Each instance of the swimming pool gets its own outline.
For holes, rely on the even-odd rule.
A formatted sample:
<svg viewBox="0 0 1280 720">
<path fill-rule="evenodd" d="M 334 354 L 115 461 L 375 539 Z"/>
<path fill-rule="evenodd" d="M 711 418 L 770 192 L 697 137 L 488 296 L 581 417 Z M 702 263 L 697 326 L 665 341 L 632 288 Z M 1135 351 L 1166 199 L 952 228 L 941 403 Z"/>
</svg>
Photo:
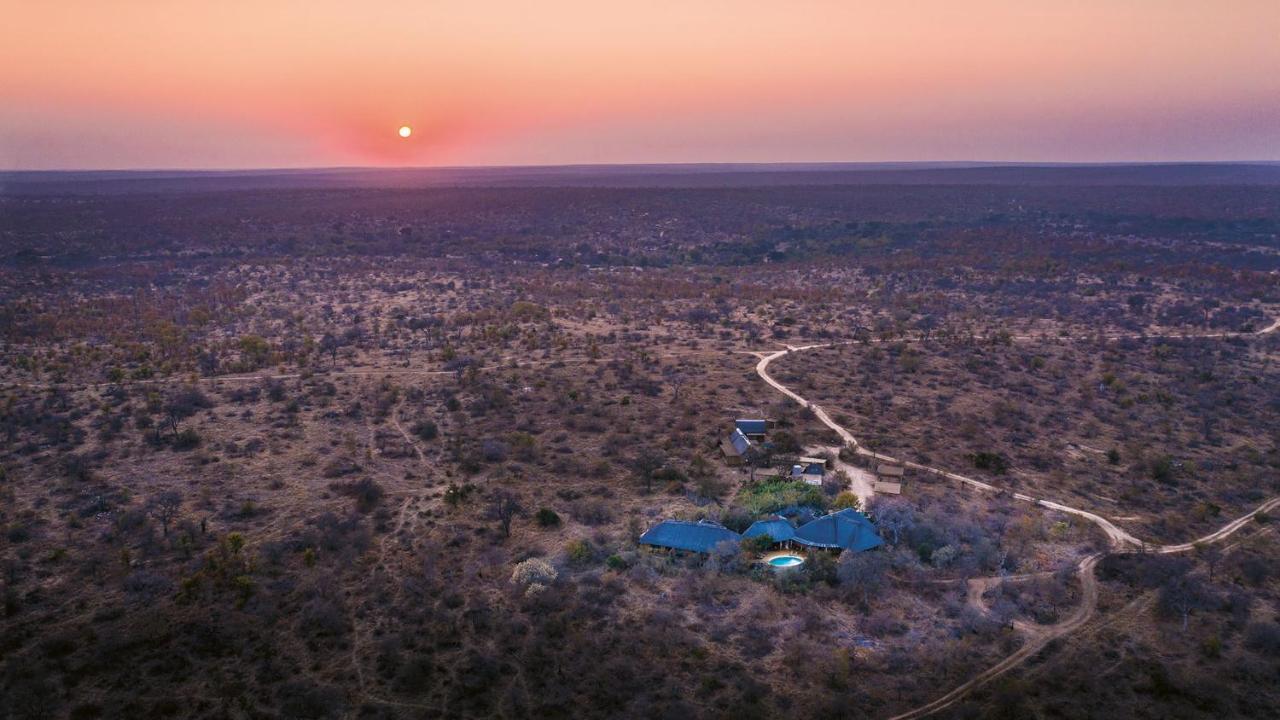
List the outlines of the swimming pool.
<svg viewBox="0 0 1280 720">
<path fill-rule="evenodd" d="M 768 559 L 767 562 L 770 566 L 777 568 L 785 568 L 794 567 L 800 565 L 804 562 L 804 558 L 794 555 L 778 555 Z"/>
</svg>

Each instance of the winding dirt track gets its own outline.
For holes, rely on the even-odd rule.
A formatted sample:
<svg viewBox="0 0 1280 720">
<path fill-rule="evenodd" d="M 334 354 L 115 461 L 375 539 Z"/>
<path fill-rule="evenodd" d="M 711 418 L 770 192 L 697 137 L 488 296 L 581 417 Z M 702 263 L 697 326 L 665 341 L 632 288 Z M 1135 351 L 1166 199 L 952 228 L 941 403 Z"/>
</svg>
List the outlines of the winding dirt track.
<svg viewBox="0 0 1280 720">
<path fill-rule="evenodd" d="M 1143 550 L 1165 553 L 1190 552 L 1195 546 L 1220 542 L 1243 528 L 1258 514 L 1280 507 L 1280 497 L 1270 499 L 1252 511 L 1228 523 L 1218 530 L 1191 542 L 1172 545 L 1150 545 L 1095 513 L 1020 493 L 1014 493 L 982 481 L 938 468 L 901 460 L 869 450 L 860 444 L 850 431 L 834 421 L 824 409 L 802 397 L 773 378 L 767 370 L 774 360 L 795 352 L 851 344 L 844 342 L 787 347 L 783 350 L 750 353 L 760 358 L 755 368 L 757 373 L 768 385 L 814 413 L 816 418 L 839 435 L 843 441 L 859 455 L 946 477 L 969 487 L 988 492 L 1006 492 L 1016 499 L 1061 512 L 1077 515 L 1099 526 L 1106 534 L 1114 551 Z M 1097 608 L 1098 589 L 1093 570 L 1104 554 L 1100 553 L 1083 558 L 1077 567 L 1082 589 L 1082 601 L 1069 617 L 1058 623 L 1027 634 L 1025 643 L 1016 651 L 930 703 L 893 717 L 889 720 L 909 720 L 925 717 L 951 706 L 969 693 L 1011 670 L 1037 654 L 1051 642 L 1078 630 L 1091 619 Z M 1252 333 L 1210 333 L 1194 335 L 1115 335 L 1068 338 L 1076 340 L 1093 339 L 1113 340 L 1130 339 L 1218 338 L 1251 337 L 1272 333 L 1280 329 L 1280 318 L 1268 326 Z M 1034 336 L 1013 336 L 1014 341 L 1032 341 L 1040 339 Z"/>
<path fill-rule="evenodd" d="M 975 689 L 1000 676 L 1034 656 L 1053 640 L 1082 628 L 1097 610 L 1098 590 L 1093 570 L 1101 555 L 1093 555 L 1084 559 L 1079 566 L 1083 600 L 1068 618 L 1048 628 L 1042 633 L 1033 635 L 1016 651 L 944 695 L 925 705 L 895 716 L 890 720 L 908 720 L 925 717 L 950 706 Z"/>
</svg>

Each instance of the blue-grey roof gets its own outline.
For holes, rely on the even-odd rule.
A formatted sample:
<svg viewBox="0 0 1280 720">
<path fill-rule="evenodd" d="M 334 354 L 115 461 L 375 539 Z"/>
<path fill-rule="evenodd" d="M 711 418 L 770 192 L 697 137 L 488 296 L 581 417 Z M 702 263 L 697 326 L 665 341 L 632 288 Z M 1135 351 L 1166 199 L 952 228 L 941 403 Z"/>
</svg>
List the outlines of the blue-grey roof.
<svg viewBox="0 0 1280 720">
<path fill-rule="evenodd" d="M 652 527 L 641 536 L 639 543 L 693 552 L 708 553 L 717 545 L 725 541 L 740 542 L 742 536 L 716 523 L 706 521 L 690 522 L 692 521 L 665 520 Z"/>
<path fill-rule="evenodd" d="M 795 529 L 787 520 L 776 517 L 755 521 L 743 534 L 743 538 L 749 538 L 766 535 L 776 542 L 781 542 L 789 540 L 794 536 Z"/>
<path fill-rule="evenodd" d="M 735 450 L 740 454 L 745 454 L 751 446 L 751 442 L 740 429 L 735 428 L 729 439 Z"/>
<path fill-rule="evenodd" d="M 809 463 L 807 464 L 801 464 L 793 465 L 792 475 L 806 475 L 825 476 L 825 466 L 818 463 Z"/>
<path fill-rule="evenodd" d="M 794 540 L 803 544 L 814 547 L 845 549 L 855 551 L 862 551 L 877 547 L 883 543 L 874 526 L 866 516 L 855 510 L 847 508 L 813 520 L 795 531 Z"/>
<path fill-rule="evenodd" d="M 767 423 L 765 419 L 737 419 L 735 422 L 736 429 L 748 435 L 762 435 L 766 433 Z"/>
</svg>

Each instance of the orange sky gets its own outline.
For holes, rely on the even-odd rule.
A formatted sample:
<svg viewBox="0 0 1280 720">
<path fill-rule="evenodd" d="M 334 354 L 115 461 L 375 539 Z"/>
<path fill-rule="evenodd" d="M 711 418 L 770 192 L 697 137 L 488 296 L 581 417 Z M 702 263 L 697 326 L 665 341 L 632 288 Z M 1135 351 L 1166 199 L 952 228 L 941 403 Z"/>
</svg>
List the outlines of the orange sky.
<svg viewBox="0 0 1280 720">
<path fill-rule="evenodd" d="M 952 160 L 1129 160 L 1280 159 L 1280 0 L 1058 0 L 958 0 L 736 2 L 382 1 L 0 0 L 0 168 L 146 168 L 760 161 Z M 395 135 L 401 123 L 415 128 L 409 141 Z"/>
</svg>

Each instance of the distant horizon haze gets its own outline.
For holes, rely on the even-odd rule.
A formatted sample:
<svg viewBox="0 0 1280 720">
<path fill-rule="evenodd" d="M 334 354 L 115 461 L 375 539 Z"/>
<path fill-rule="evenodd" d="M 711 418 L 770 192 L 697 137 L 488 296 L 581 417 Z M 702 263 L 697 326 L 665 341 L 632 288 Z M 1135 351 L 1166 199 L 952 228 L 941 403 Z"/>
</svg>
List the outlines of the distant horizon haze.
<svg viewBox="0 0 1280 720">
<path fill-rule="evenodd" d="M 0 173 L 7 176 L 40 175 L 165 176 L 356 173 L 365 172 L 405 173 L 533 171 L 625 174 L 721 172 L 815 172 L 912 170 L 1048 169 L 1210 167 L 1253 166 L 1280 167 L 1280 158 L 1232 160 L 1077 161 L 911 160 L 858 161 L 854 160 L 741 162 L 733 161 L 698 162 L 634 162 L 420 165 L 368 165 L 228 167 L 133 167 L 3 168 Z"/>
</svg>

